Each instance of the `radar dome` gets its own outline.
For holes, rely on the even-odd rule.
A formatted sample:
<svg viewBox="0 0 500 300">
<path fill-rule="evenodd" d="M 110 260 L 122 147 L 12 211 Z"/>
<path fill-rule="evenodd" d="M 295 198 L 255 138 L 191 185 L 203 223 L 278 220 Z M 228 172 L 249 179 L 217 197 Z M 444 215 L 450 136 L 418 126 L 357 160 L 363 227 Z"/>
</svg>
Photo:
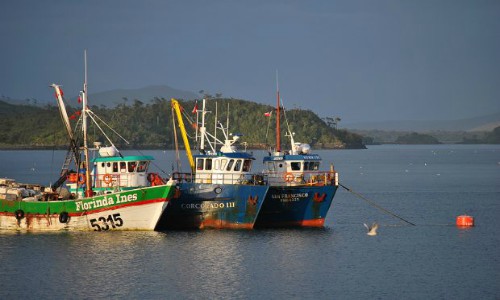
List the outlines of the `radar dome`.
<svg viewBox="0 0 500 300">
<path fill-rule="evenodd" d="M 113 157 L 117 155 L 117 149 L 113 146 L 109 146 L 111 147 L 101 147 L 99 150 L 99 155 L 102 157 Z"/>
<path fill-rule="evenodd" d="M 310 153 L 311 150 L 311 146 L 308 144 L 301 144 L 299 148 L 301 153 L 306 154 Z"/>
</svg>

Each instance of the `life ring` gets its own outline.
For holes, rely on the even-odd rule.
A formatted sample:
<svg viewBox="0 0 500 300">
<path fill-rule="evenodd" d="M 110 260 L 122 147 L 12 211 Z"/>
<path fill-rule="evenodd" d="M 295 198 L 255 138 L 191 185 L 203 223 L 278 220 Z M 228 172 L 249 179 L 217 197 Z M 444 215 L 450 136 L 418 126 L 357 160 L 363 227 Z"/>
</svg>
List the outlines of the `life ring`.
<svg viewBox="0 0 500 300">
<path fill-rule="evenodd" d="M 64 211 L 60 213 L 59 218 L 60 223 L 67 223 L 69 219 L 69 214 L 66 212 Z"/>
<path fill-rule="evenodd" d="M 222 192 L 222 188 L 220 186 L 216 186 L 218 187 L 214 188 L 214 192 L 217 194 L 220 194 Z"/>
<path fill-rule="evenodd" d="M 293 174 L 288 172 L 289 173 L 285 173 L 284 176 L 284 180 L 287 182 L 292 182 L 294 179 L 295 178 Z"/>
<path fill-rule="evenodd" d="M 113 178 L 111 174 L 105 174 L 103 177 L 103 181 L 107 184 L 109 185 L 112 182 Z"/>
<path fill-rule="evenodd" d="M 20 209 L 15 211 L 15 216 L 17 220 L 22 220 L 20 219 L 24 218 L 24 211 Z"/>
</svg>

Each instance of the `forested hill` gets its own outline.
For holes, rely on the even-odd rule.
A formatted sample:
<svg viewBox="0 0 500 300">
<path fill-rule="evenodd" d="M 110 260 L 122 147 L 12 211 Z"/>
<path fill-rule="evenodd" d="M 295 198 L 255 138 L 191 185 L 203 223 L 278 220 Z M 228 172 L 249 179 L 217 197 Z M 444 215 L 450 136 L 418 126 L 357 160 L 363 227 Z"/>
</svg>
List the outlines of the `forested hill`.
<svg viewBox="0 0 500 300">
<path fill-rule="evenodd" d="M 106 132 L 117 146 L 123 148 L 163 148 L 170 149 L 174 147 L 174 134 L 170 99 L 155 98 L 148 103 L 136 100 L 129 105 L 121 104 L 114 108 L 92 106 L 91 109 L 112 128 L 127 140 L 129 144 L 125 143 L 109 130 Z M 54 105 L 39 107 L 27 105 L 14 105 L 0 101 L 0 148 L 14 148 L 65 147 L 68 143 L 68 138 L 60 117 L 58 108 Z M 207 101 L 207 130 L 213 133 L 214 119 L 217 102 L 218 120 L 225 125 L 228 119 L 230 132 L 243 134 L 241 141 L 248 143 L 248 147 L 263 148 L 275 144 L 275 111 L 273 107 L 248 101 L 235 99 L 212 99 Z M 364 148 L 361 136 L 344 130 L 338 130 L 329 126 L 315 114 L 311 111 L 295 109 L 286 111 L 286 119 L 290 125 L 291 131 L 295 133 L 295 141 L 311 144 L 315 148 Z M 186 115 L 194 121 L 197 115 L 191 111 L 195 105 L 195 101 L 180 101 Z M 285 136 L 286 124 L 285 117 L 282 112 L 282 145 L 289 149 L 288 140 Z M 102 136 L 98 136 L 99 130 L 90 128 L 89 132 L 96 135 L 89 138 L 107 143 Z M 73 107 L 67 107 L 69 116 L 78 110 Z M 185 118 L 190 135 L 194 136 L 194 131 Z M 263 114 L 273 111 L 272 117 L 268 117 Z M 201 101 L 197 106 L 201 110 Z M 78 118 L 74 118 L 73 125 Z"/>
</svg>

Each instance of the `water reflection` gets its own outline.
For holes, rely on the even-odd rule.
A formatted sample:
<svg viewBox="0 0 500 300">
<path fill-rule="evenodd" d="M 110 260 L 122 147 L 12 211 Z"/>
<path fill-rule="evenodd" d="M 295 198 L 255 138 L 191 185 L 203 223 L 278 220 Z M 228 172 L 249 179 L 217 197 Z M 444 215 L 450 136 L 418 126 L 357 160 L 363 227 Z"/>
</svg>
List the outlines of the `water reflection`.
<svg viewBox="0 0 500 300">
<path fill-rule="evenodd" d="M 0 232 L 1 299 L 75 298 L 216 299 L 224 298 L 239 299 L 319 299 L 480 298 L 496 298 L 500 293 L 497 282 L 500 266 L 497 253 L 500 243 L 498 232 L 499 217 L 500 170 L 498 166 L 498 151 L 485 151 L 481 145 L 476 148 L 455 146 L 449 151 L 451 146 L 423 147 L 382 147 L 361 151 L 326 151 L 320 154 L 326 159 L 334 161 L 343 183 L 390 210 L 417 224 L 417 226 L 397 226 L 400 222 L 370 206 L 343 190 L 339 190 L 327 217 L 325 229 L 275 229 L 247 231 L 215 230 L 193 231 L 139 232 L 68 232 L 50 233 Z M 30 152 L 8 158 L 0 154 L 1 175 L 19 179 L 15 174 L 28 174 L 36 160 L 36 171 L 50 167 L 51 151 L 46 151 L 43 158 Z M 453 226 L 456 216 L 465 213 L 475 216 L 476 226 L 464 231 Z M 380 222 L 379 234 L 375 237 L 368 237 L 362 223 Z M 151 151 L 161 166 L 169 166 L 170 152 L 158 155 Z M 448 274 L 463 274 L 464 269 L 474 276 L 460 278 Z M 28 164 L 12 167 L 7 163 L 14 160 Z M 364 175 L 358 175 L 361 165 Z M 443 174 L 437 178 L 432 173 Z"/>
</svg>

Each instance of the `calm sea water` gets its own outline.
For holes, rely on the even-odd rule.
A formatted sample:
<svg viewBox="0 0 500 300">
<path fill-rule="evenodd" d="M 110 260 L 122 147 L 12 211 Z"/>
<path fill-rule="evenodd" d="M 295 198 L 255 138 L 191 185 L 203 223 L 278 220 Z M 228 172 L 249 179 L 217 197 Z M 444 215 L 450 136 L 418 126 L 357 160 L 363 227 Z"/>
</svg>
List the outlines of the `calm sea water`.
<svg viewBox="0 0 500 300">
<path fill-rule="evenodd" d="M 500 146 L 439 145 L 435 146 L 374 146 L 366 150 L 319 151 L 326 164 L 334 162 L 342 183 L 365 197 L 416 225 L 411 226 L 381 211 L 343 189 L 337 193 L 323 229 L 295 229 L 240 231 L 220 230 L 149 232 L 58 233 L 44 234 L 0 231 L 0 299 L 36 298 L 97 299 L 101 298 L 164 299 L 461 299 L 500 299 Z M 65 153 L 60 151 L 0 151 L 0 177 L 11 177 L 19 180 L 46 184 L 56 178 Z M 169 173 L 175 156 L 173 151 L 142 151 L 156 156 L 158 168 Z M 466 213 L 475 217 L 476 227 L 460 230 L 454 226 L 456 216 Z M 377 221 L 380 225 L 378 236 L 367 236 L 363 224 Z M 264 153 L 255 151 L 260 158 Z"/>
</svg>

